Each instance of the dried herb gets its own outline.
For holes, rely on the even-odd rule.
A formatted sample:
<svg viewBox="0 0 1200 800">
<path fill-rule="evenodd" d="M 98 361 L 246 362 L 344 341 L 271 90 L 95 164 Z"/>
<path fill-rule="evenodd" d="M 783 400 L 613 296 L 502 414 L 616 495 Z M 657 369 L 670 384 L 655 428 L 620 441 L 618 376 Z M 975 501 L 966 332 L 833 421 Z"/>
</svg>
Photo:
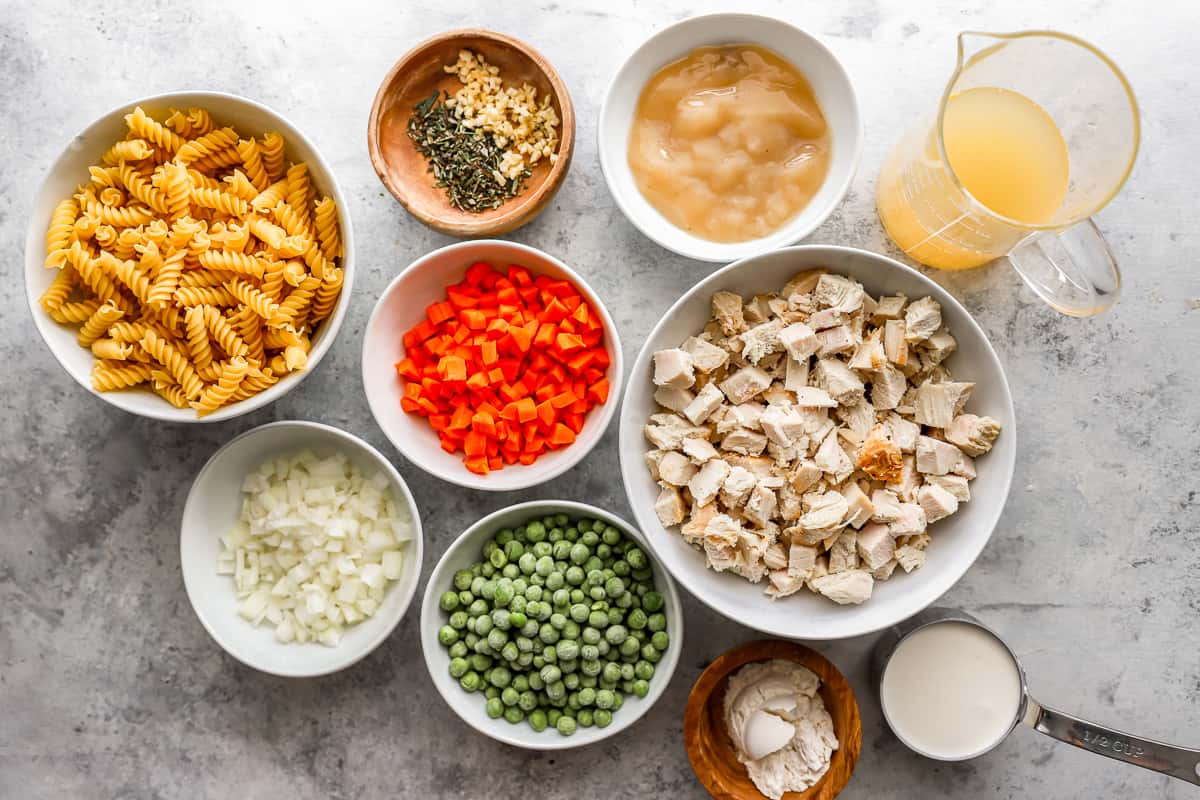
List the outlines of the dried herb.
<svg viewBox="0 0 1200 800">
<path fill-rule="evenodd" d="M 429 164 L 429 171 L 434 175 L 437 186 L 444 189 L 451 204 L 466 212 L 478 213 L 499 207 L 505 200 L 514 197 L 522 191 L 530 174 L 527 169 L 513 179 L 506 178 L 499 170 L 504 150 L 498 146 L 491 134 L 465 125 L 445 102 L 439 91 L 435 90 L 430 96 L 417 104 L 408 123 L 408 135 Z"/>
</svg>

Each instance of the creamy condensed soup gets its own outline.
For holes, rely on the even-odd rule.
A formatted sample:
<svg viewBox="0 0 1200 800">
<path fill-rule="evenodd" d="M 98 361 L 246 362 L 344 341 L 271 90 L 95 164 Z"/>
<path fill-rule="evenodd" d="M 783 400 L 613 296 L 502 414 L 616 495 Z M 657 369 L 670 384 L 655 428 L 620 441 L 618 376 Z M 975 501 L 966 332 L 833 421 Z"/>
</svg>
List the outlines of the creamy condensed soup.
<svg viewBox="0 0 1200 800">
<path fill-rule="evenodd" d="M 672 223 L 696 236 L 717 242 L 737 242 L 760 238 L 780 228 L 804 208 L 819 189 L 829 169 L 831 147 L 827 125 L 807 80 L 794 66 L 770 50 L 749 43 L 701 48 L 656 72 L 641 93 L 632 126 L 628 158 L 635 181 L 645 198 Z"/>
<path fill-rule="evenodd" d="M 923 627 L 902 641 L 887 663 L 882 680 L 881 700 L 889 727 L 909 746 L 935 758 L 960 759 L 977 755 L 996 745 L 1011 729 L 1023 699 L 1019 667 L 1005 646 L 992 634 L 974 625 L 949 620 Z"/>
</svg>

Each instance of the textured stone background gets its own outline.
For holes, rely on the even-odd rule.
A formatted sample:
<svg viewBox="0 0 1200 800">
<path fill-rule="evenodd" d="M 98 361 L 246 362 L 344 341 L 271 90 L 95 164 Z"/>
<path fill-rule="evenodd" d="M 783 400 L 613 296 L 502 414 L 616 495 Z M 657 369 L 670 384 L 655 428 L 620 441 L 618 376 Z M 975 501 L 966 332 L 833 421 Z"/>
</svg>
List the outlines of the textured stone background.
<svg viewBox="0 0 1200 800">
<path fill-rule="evenodd" d="M 239 432 L 277 418 L 315 419 L 346 428 L 391 454 L 415 491 L 426 525 L 426 572 L 453 537 L 478 516 L 529 496 L 587 499 L 631 516 L 616 476 L 615 425 L 585 465 L 520 497 L 466 492 L 425 476 L 392 451 L 369 415 L 357 378 L 362 328 L 379 290 L 412 259 L 450 240 L 416 225 L 383 190 L 367 162 L 365 124 L 377 82 L 403 50 L 428 34 L 469 24 L 499 29 L 528 39 L 557 65 L 572 91 L 579 116 L 577 159 L 553 207 L 513 238 L 548 250 L 579 268 L 605 297 L 620 325 L 630 360 L 661 311 L 712 267 L 678 258 L 643 239 L 612 204 L 597 166 L 594 132 L 602 92 L 622 57 L 658 27 L 695 13 L 728 7 L 715 2 L 511 2 L 472 12 L 465 3 L 88 3 L 0 1 L 0 242 L 11 278 L 0 289 L 0 621 L 0 797 L 577 797 L 703 797 L 686 760 L 680 727 L 687 690 L 708 660 L 755 635 L 687 598 L 686 650 L 669 690 L 648 716 L 619 740 L 559 755 L 528 754 L 493 743 L 460 723 L 431 688 L 417 645 L 415 608 L 387 642 L 356 668 L 319 680 L 291 681 L 260 675 L 226 657 L 202 630 L 185 600 L 177 554 L 177 526 L 191 478 L 214 449 Z M 1198 125 L 1195 91 L 1200 15 L 1194 3 L 1044 3 L 1034 0 L 762 2 L 746 5 L 792 21 L 821 37 L 845 63 L 858 89 L 867 132 L 863 166 L 844 205 L 811 239 L 894 253 L 878 226 L 871 200 L 880 160 L 901 126 L 930 109 L 951 70 L 957 30 L 1067 29 L 1098 43 L 1126 70 L 1143 104 L 1144 144 L 1132 181 L 1099 219 L 1126 270 L 1126 294 L 1113 312 L 1088 322 L 1057 316 L 1035 300 L 1003 264 L 960 275 L 936 275 L 978 316 L 1006 363 L 1022 430 L 1013 494 L 990 547 L 945 601 L 973 611 L 1002 631 L 1025 661 L 1034 693 L 1050 703 L 1152 736 L 1200 746 L 1200 480 L 1197 476 L 1200 318 Z M 49 163 L 74 133 L 108 108 L 136 97 L 185 87 L 240 93 L 276 107 L 307 132 L 331 162 L 346 191 L 358 236 L 358 278 L 342 335 L 314 375 L 289 397 L 255 414 L 215 426 L 171 426 L 135 419 L 87 395 L 62 372 L 33 332 L 18 272 L 31 197 Z M 943 766 L 911 755 L 884 730 L 865 670 L 871 638 L 820 647 L 851 676 L 864 716 L 864 752 L 845 798 L 1192 797 L 1185 786 L 1019 731 L 994 753 L 970 763 Z"/>
</svg>

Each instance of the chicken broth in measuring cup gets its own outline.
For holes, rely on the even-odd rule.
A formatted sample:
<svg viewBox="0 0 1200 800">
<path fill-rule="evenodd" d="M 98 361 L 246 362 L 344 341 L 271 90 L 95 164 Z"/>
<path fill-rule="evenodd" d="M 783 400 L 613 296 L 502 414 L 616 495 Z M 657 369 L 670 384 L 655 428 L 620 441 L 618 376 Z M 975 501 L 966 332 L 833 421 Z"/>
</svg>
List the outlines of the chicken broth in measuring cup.
<svg viewBox="0 0 1200 800">
<path fill-rule="evenodd" d="M 628 159 L 636 184 L 649 203 L 672 223 L 696 237 L 718 242 L 740 242 L 760 238 L 779 229 L 804 209 L 822 185 L 831 164 L 831 139 L 826 122 L 807 79 L 791 63 L 766 48 L 749 44 L 701 47 L 656 73 L 641 92 L 631 129 Z"/>
</svg>

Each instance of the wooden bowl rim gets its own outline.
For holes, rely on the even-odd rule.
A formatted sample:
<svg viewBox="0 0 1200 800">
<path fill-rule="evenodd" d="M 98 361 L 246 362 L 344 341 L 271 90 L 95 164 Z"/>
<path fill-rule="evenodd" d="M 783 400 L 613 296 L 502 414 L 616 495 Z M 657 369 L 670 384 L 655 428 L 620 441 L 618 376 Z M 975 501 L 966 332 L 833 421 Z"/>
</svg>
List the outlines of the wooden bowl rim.
<svg viewBox="0 0 1200 800">
<path fill-rule="evenodd" d="M 820 666 L 828 679 L 817 674 L 832 692 L 850 698 L 850 716 L 847 723 L 848 730 L 834 731 L 838 734 L 839 748 L 833 757 L 842 752 L 848 768 L 839 772 L 840 785 L 826 784 L 834 770 L 828 770 L 821 780 L 803 792 L 786 792 L 783 799 L 835 798 L 846 786 L 857 765 L 861 750 L 861 718 L 855 694 L 842 672 L 821 653 L 797 642 L 763 639 L 744 643 L 720 655 L 708 665 L 694 683 L 687 700 L 684 724 L 685 745 L 694 774 L 711 796 L 717 797 L 713 788 L 702 774 L 707 774 L 699 755 L 700 749 L 699 741 L 700 721 L 712 694 L 731 673 L 749 663 L 780 658 L 791 660 L 811 669 L 813 664 Z"/>
<path fill-rule="evenodd" d="M 368 122 L 368 149 L 373 168 L 380 180 L 397 201 L 413 216 L 429 227 L 449 235 L 473 237 L 494 235 L 510 231 L 528 222 L 543 210 L 544 204 L 556 193 L 562 182 L 572 159 L 575 133 L 575 116 L 570 93 L 557 71 L 540 52 L 515 37 L 481 28 L 464 28 L 439 33 L 418 43 L 398 59 L 385 75 L 374 97 Z M 398 74 L 421 52 L 436 45 L 468 37 L 489 39 L 514 49 L 527 57 L 548 80 L 560 107 L 560 134 L 557 158 L 543 182 L 531 190 L 510 200 L 511 208 L 500 215 L 483 221 L 452 221 L 428 214 L 414 207 L 404 182 L 392 182 L 379 141 L 379 130 L 382 108 L 389 89 Z"/>
</svg>

